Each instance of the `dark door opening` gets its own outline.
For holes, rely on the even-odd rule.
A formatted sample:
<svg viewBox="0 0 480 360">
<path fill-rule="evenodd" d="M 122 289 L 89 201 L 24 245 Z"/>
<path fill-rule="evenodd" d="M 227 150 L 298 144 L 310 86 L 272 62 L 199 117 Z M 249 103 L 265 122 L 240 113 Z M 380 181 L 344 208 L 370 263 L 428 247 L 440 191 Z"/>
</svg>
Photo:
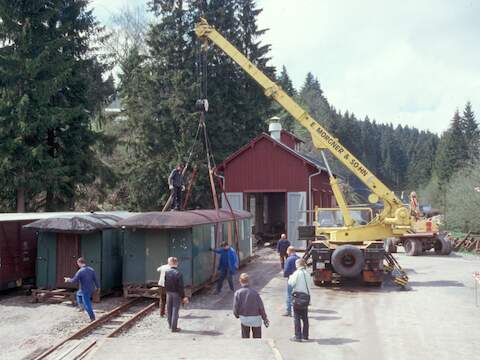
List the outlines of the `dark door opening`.
<svg viewBox="0 0 480 360">
<path fill-rule="evenodd" d="M 247 210 L 253 214 L 253 233 L 257 241 L 257 244 L 261 244 L 267 242 L 276 242 L 286 230 L 286 192 L 267 192 L 263 193 L 247 193 Z"/>
</svg>

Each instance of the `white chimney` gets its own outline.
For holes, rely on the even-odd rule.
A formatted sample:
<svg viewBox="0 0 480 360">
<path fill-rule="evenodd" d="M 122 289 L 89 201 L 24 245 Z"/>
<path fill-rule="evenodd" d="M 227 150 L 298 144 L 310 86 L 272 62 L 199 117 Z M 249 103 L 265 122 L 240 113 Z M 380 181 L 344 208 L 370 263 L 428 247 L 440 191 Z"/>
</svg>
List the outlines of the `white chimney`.
<svg viewBox="0 0 480 360">
<path fill-rule="evenodd" d="M 281 134 L 282 126 L 280 122 L 280 118 L 275 116 L 269 119 L 269 132 L 271 137 L 280 142 L 281 140 Z"/>
</svg>

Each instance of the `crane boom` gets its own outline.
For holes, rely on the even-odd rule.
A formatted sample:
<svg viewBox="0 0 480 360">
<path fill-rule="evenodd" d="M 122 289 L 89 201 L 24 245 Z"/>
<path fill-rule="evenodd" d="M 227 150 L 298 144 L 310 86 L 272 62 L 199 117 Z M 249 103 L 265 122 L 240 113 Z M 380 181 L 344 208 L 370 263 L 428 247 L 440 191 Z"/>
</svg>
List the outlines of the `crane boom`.
<svg viewBox="0 0 480 360">
<path fill-rule="evenodd" d="M 346 230 L 337 232 L 337 240 L 351 241 L 354 235 L 358 241 L 375 240 L 402 233 L 410 226 L 410 215 L 408 209 L 402 204 L 401 200 L 364 165 L 333 136 L 313 118 L 279 86 L 270 79 L 204 19 L 197 23 L 195 30 L 196 35 L 207 43 L 208 39 L 217 46 L 235 62 L 259 84 L 264 90 L 265 95 L 272 98 L 278 103 L 297 121 L 309 131 L 315 147 L 322 150 L 326 149 L 337 159 L 347 167 L 372 192 L 369 197 L 370 202 L 375 203 L 380 200 L 384 203 L 384 209 L 370 224 L 363 226 L 355 226 L 348 213 L 347 207 L 334 176 L 330 176 L 333 191 L 345 220 Z"/>
</svg>

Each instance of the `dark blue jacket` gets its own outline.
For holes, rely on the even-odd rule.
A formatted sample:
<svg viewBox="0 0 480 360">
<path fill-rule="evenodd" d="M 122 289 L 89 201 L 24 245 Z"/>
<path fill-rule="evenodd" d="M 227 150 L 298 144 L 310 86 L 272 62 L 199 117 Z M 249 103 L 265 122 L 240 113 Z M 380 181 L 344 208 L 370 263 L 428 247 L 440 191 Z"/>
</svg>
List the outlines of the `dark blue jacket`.
<svg viewBox="0 0 480 360">
<path fill-rule="evenodd" d="M 300 259 L 300 257 L 295 254 L 290 256 L 286 259 L 284 266 L 284 277 L 288 278 L 288 277 L 296 271 L 296 264 L 295 264 L 297 259 Z"/>
<path fill-rule="evenodd" d="M 168 179 L 169 186 L 170 185 L 171 185 L 175 187 L 181 187 L 184 185 L 183 180 L 182 172 L 176 169 L 173 169 Z"/>
<path fill-rule="evenodd" d="M 82 266 L 77 272 L 73 278 L 72 278 L 67 282 L 72 283 L 79 283 L 79 291 L 85 294 L 91 294 L 96 290 L 94 289 L 100 288 L 99 283 L 96 276 L 95 270 L 91 267 L 87 266 Z"/>
<path fill-rule="evenodd" d="M 232 247 L 229 247 L 227 251 L 223 248 L 215 249 L 213 251 L 218 254 L 220 255 L 220 259 L 218 267 L 219 272 L 220 271 L 226 271 L 228 268 L 232 274 L 235 273 L 238 268 L 238 259 L 237 255 L 235 251 Z"/>
<path fill-rule="evenodd" d="M 286 239 L 280 239 L 277 243 L 277 251 L 280 255 L 285 256 L 286 256 L 286 252 L 288 247 L 291 245 L 289 241 Z"/>
</svg>

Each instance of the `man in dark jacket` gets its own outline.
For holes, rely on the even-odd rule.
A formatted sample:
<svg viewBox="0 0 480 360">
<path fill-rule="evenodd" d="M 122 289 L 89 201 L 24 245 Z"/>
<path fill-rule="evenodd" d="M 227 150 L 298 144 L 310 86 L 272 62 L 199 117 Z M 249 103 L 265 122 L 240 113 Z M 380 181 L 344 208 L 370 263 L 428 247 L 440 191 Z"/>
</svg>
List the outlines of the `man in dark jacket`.
<svg viewBox="0 0 480 360">
<path fill-rule="evenodd" d="M 291 245 L 290 243 L 287 239 L 285 234 L 282 234 L 281 237 L 277 243 L 277 251 L 279 255 L 280 259 L 281 266 L 281 270 L 284 270 L 284 263 L 287 257 L 287 248 Z"/>
<path fill-rule="evenodd" d="M 64 277 L 65 282 L 70 283 L 79 283 L 79 289 L 76 294 L 77 304 L 81 307 L 83 306 L 84 310 L 88 313 L 91 321 L 95 321 L 95 316 L 92 305 L 91 299 L 93 294 L 96 290 L 100 288 L 95 271 L 92 267 L 87 266 L 84 258 L 80 257 L 77 261 L 77 264 L 80 269 L 78 270 L 73 278 Z"/>
<path fill-rule="evenodd" d="M 168 260 L 168 264 L 171 268 L 165 272 L 165 279 L 166 301 L 167 315 L 168 325 L 172 332 L 179 332 L 180 328 L 177 327 L 180 305 L 188 303 L 188 299 L 185 295 L 184 288 L 183 275 L 178 269 L 178 260 L 174 257 L 170 257 Z"/>
<path fill-rule="evenodd" d="M 296 253 L 295 249 L 292 245 L 287 248 L 287 253 L 288 257 L 285 262 L 284 271 L 284 277 L 288 279 L 296 270 L 296 261 L 300 258 Z M 284 316 L 292 316 L 292 294 L 293 290 L 292 286 L 288 285 L 288 280 L 287 282 L 287 288 L 286 311 Z"/>
<path fill-rule="evenodd" d="M 173 169 L 168 179 L 169 189 L 172 190 L 173 204 L 172 208 L 175 210 L 181 210 L 182 192 L 185 190 L 183 177 L 182 172 L 183 168 L 181 164 L 178 164 L 174 170 Z"/>
<path fill-rule="evenodd" d="M 249 287 L 249 277 L 247 273 L 242 273 L 239 280 L 241 285 L 241 289 L 237 290 L 234 295 L 233 310 L 234 315 L 236 318 L 240 318 L 241 324 L 241 330 L 242 338 L 250 338 L 250 331 L 252 333 L 253 338 L 261 338 L 261 326 L 263 321 L 266 327 L 268 327 L 269 323 L 264 307 L 263 302 L 257 291 Z"/>
<path fill-rule="evenodd" d="M 238 268 L 238 259 L 237 255 L 235 251 L 227 242 L 223 242 L 220 248 L 211 250 L 220 255 L 218 269 L 220 273 L 220 277 L 217 283 L 217 295 L 221 292 L 223 285 L 225 279 L 227 279 L 231 291 L 234 291 L 233 276 Z"/>
</svg>

